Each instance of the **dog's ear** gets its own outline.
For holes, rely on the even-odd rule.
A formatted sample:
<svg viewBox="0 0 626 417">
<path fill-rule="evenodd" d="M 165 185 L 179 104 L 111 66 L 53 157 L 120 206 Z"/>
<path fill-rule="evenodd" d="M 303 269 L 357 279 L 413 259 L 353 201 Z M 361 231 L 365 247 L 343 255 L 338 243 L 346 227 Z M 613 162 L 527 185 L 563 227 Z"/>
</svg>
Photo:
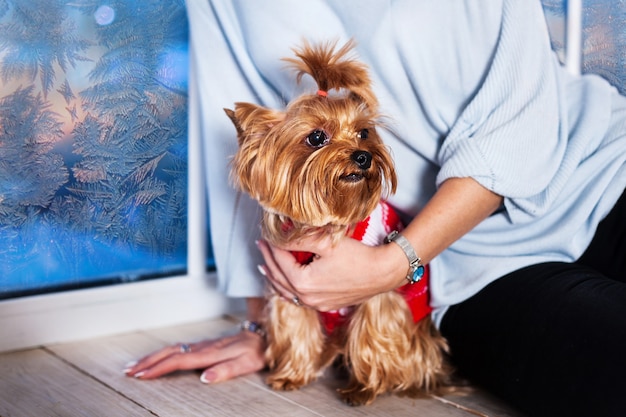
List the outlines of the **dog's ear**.
<svg viewBox="0 0 626 417">
<path fill-rule="evenodd" d="M 239 123 L 235 113 L 233 110 L 226 108 L 223 109 L 227 115 L 234 125 L 236 129 L 236 130 L 239 137 L 243 132 L 243 131 Z"/>
<path fill-rule="evenodd" d="M 264 136 L 275 124 L 281 122 L 284 118 L 284 113 L 250 103 L 244 103 L 240 102 L 235 104 L 235 110 L 227 109 L 223 109 L 231 120 L 237 130 L 239 146 L 250 137 Z"/>
</svg>

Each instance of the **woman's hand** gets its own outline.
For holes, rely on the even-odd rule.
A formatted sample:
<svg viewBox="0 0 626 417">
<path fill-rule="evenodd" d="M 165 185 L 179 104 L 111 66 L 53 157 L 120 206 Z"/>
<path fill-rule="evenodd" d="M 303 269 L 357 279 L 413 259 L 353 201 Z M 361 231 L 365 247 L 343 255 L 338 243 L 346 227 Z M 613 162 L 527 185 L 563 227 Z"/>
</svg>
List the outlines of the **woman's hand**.
<svg viewBox="0 0 626 417">
<path fill-rule="evenodd" d="M 222 381 L 261 370 L 265 367 L 264 355 L 265 341 L 258 334 L 247 331 L 243 331 L 235 335 L 213 340 L 208 340 L 186 345 L 179 344 L 164 348 L 143 358 L 136 363 L 129 363 L 124 371 L 126 375 L 142 379 L 153 379 L 178 370 L 204 369 L 200 379 L 204 383 L 210 383 Z"/>
<path fill-rule="evenodd" d="M 303 304 L 321 311 L 333 310 L 360 303 L 377 294 L 391 290 L 405 283 L 404 277 L 408 268 L 408 262 L 402 251 L 389 245 L 371 247 L 346 236 L 333 246 L 329 238 L 307 238 L 292 244 L 286 249 L 277 248 L 264 241 L 259 241 L 258 246 L 264 257 L 265 265 L 260 268 L 275 289 L 285 298 L 291 300 L 295 297 Z M 316 258 L 305 266 L 298 263 L 289 251 L 302 251 L 316 253 Z"/>
</svg>

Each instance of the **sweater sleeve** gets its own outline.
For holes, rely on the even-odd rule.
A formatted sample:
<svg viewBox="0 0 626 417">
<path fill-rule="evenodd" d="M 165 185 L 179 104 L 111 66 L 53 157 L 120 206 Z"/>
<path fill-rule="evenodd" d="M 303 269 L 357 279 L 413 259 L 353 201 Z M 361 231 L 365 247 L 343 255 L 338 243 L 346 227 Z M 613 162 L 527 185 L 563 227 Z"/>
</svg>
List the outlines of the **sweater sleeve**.
<svg viewBox="0 0 626 417">
<path fill-rule="evenodd" d="M 492 54 L 480 86 L 464 108 L 443 142 L 438 157 L 441 168 L 437 177 L 437 185 L 451 177 L 471 177 L 488 189 L 505 197 L 506 207 L 524 207 L 525 215 L 536 215 L 547 208 L 535 199 L 532 204 L 517 204 L 516 201 L 532 198 L 546 188 L 555 175 L 563 158 L 567 139 L 559 125 L 561 119 L 558 96 L 558 85 L 548 33 L 540 3 L 533 1 L 505 0 L 502 4 L 502 13 Z"/>
<path fill-rule="evenodd" d="M 233 12 L 226 2 L 188 1 L 187 6 L 190 25 L 192 66 L 196 84 L 193 88 L 197 95 L 203 151 L 204 169 L 207 177 L 212 247 L 216 262 L 219 290 L 230 297 L 243 297 L 262 296 L 264 291 L 264 281 L 255 267 L 263 261 L 253 242 L 259 238 L 259 210 L 257 205 L 243 194 L 235 191 L 229 181 L 230 160 L 237 148 L 236 131 L 224 112 L 223 107 L 232 108 L 235 101 L 257 101 L 264 92 L 257 90 L 247 80 L 258 76 L 250 64 L 237 56 L 241 36 L 233 24 Z"/>
</svg>

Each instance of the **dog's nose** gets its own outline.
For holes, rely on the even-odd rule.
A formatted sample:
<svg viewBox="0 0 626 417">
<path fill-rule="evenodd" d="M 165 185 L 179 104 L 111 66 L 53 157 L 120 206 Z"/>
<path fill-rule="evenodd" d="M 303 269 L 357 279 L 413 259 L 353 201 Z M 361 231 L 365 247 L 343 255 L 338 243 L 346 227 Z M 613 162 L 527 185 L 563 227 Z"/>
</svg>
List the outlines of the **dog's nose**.
<svg viewBox="0 0 626 417">
<path fill-rule="evenodd" d="M 372 155 L 366 151 L 359 150 L 352 153 L 351 158 L 358 166 L 362 170 L 366 170 L 370 168 L 372 159 Z"/>
</svg>

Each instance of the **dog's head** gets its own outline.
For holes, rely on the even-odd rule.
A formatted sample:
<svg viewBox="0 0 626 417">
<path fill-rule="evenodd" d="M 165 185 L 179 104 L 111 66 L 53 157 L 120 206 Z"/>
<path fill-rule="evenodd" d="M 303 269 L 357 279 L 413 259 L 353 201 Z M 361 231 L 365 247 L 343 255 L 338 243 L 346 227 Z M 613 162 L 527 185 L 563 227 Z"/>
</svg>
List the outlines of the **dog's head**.
<svg viewBox="0 0 626 417">
<path fill-rule="evenodd" d="M 395 191 L 397 181 L 392 159 L 377 132 L 381 117 L 378 112 L 378 104 L 371 90 L 370 81 L 365 65 L 347 56 L 354 45 L 350 42 L 336 52 L 334 43 L 314 46 L 306 44 L 296 52 L 297 59 L 287 59 L 298 71 L 298 82 L 305 73 L 311 75 L 320 89 L 315 93 L 301 96 L 290 103 L 284 111 L 273 110 L 249 103 L 236 103 L 234 110 L 225 110 L 237 128 L 239 148 L 232 162 L 232 177 L 236 185 L 259 202 L 266 212 L 264 230 L 266 237 L 275 242 L 283 242 L 291 237 L 294 231 L 305 228 L 328 228 L 339 231 L 364 219 L 371 213 L 380 199 Z"/>
</svg>

